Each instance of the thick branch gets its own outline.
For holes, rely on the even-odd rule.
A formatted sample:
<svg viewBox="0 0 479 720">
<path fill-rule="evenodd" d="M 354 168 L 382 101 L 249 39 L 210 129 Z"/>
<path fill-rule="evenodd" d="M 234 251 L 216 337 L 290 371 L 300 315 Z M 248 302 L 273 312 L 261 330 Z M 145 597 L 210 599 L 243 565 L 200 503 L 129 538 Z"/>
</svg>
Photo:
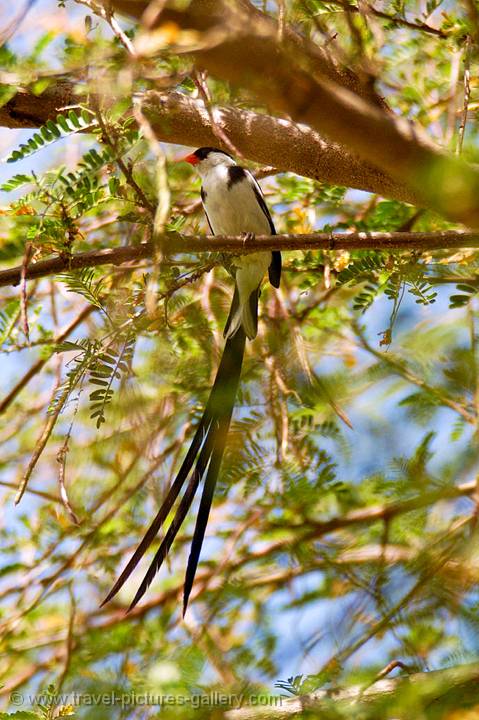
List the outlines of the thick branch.
<svg viewBox="0 0 479 720">
<path fill-rule="evenodd" d="M 80 253 L 72 256 L 63 255 L 29 264 L 25 274 L 26 279 L 36 279 L 61 272 L 102 265 L 112 264 L 116 265 L 153 256 L 155 250 L 162 249 L 163 253 L 173 254 L 184 253 L 222 252 L 236 254 L 246 254 L 269 249 L 296 251 L 307 250 L 433 250 L 451 248 L 479 247 L 479 232 L 451 231 L 440 232 L 372 232 L 338 233 L 317 233 L 298 235 L 283 234 L 272 236 L 258 236 L 253 240 L 245 241 L 243 237 L 209 236 L 186 236 L 167 234 L 154 241 L 138 245 Z M 21 279 L 22 265 L 0 271 L 0 286 L 18 285 Z"/>
<path fill-rule="evenodd" d="M 234 145 L 247 158 L 266 165 L 273 165 L 280 171 L 291 172 L 320 181 L 376 193 L 382 196 L 414 204 L 418 201 L 412 190 L 371 164 L 352 154 L 341 145 L 327 141 L 308 126 L 272 116 L 226 106 L 220 106 L 213 109 L 216 124 L 220 126 Z M 159 140 L 196 147 L 205 146 L 222 146 L 226 151 L 230 151 L 218 138 L 213 131 L 210 116 L 202 100 L 195 99 L 178 92 L 162 93 L 150 92 L 145 97 L 143 107 Z"/>
<path fill-rule="evenodd" d="M 255 25 L 260 33 L 278 35 L 277 20 L 260 10 L 249 0 L 191 0 L 178 8 L 178 3 L 168 1 L 157 3 L 146 0 L 99 0 L 105 5 L 107 4 L 122 13 L 140 19 L 144 26 L 151 28 L 167 23 L 202 33 L 212 31 L 211 36 L 212 45 L 218 42 L 217 30 L 221 39 L 220 43 L 225 40 L 223 27 L 230 19 L 234 21 L 230 27 L 231 35 L 241 29 L 241 22 L 246 22 L 247 26 Z M 387 108 L 385 101 L 375 90 L 369 74 L 362 72 L 356 72 L 340 63 L 333 52 L 327 47 L 320 47 L 297 32 L 290 26 L 285 26 L 282 30 L 282 37 L 297 53 L 307 53 L 310 59 L 309 68 L 313 75 L 325 77 L 363 97 L 380 107 Z M 241 13 L 240 19 L 231 13 L 234 8 Z M 232 41 L 229 36 L 227 42 Z"/>
<path fill-rule="evenodd" d="M 273 162 L 280 171 L 288 171 L 323 182 L 350 187 L 376 193 L 386 197 L 414 204 L 416 200 L 414 193 L 408 188 L 373 166 L 352 155 L 340 145 L 327 142 L 317 133 L 304 125 L 262 114 L 225 106 L 214 108 L 215 120 L 224 130 L 232 142 L 247 159 L 270 166 Z M 210 116 L 202 100 L 196 99 L 179 92 L 159 93 L 152 91 L 145 96 L 143 109 L 160 141 L 197 147 L 222 145 L 213 131 Z M 19 90 L 15 96 L 0 109 L 0 126 L 11 128 L 35 128 L 56 117 L 63 108 L 79 101 L 79 97 L 74 94 L 74 84 L 62 82 L 51 86 L 39 97 L 25 90 Z"/>
<path fill-rule="evenodd" d="M 73 83 L 65 81 L 58 81 L 51 85 L 39 96 L 25 89 L 19 89 L 15 95 L 6 103 L 0 107 L 0 126 L 13 129 L 22 128 L 35 128 L 45 124 L 47 120 L 53 119 L 66 107 L 78 102 L 78 96 L 75 95 Z"/>
<path fill-rule="evenodd" d="M 182 30 L 190 30 L 193 22 L 203 30 L 202 42 L 196 42 L 191 53 L 199 67 L 206 69 L 214 76 L 252 92 L 260 102 L 298 122 L 303 122 L 332 140 L 340 143 L 411 188 L 416 194 L 417 204 L 430 206 L 449 219 L 479 228 L 479 170 L 441 151 L 425 136 L 420 127 L 396 117 L 332 79 L 325 64 L 306 42 L 301 44 L 287 34 L 280 39 L 275 20 L 248 10 L 251 6 L 243 1 L 192 0 L 185 12 L 176 12 L 175 20 Z M 139 42 L 138 51 L 155 54 L 155 35 L 145 33 L 143 43 Z M 129 2 L 129 13 L 140 19 L 144 2 Z M 125 3 L 107 0 L 112 8 L 125 9 Z M 159 14 L 158 25 L 167 18 L 167 14 Z"/>
</svg>

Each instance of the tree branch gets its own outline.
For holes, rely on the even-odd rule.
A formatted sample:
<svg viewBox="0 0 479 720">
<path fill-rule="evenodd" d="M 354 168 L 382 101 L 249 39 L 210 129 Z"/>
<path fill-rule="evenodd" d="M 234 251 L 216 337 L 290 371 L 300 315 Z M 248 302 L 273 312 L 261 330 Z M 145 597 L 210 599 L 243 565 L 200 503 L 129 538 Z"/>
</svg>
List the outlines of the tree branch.
<svg viewBox="0 0 479 720">
<path fill-rule="evenodd" d="M 349 151 L 339 144 L 330 142 L 306 125 L 268 115 L 226 106 L 213 106 L 210 111 L 214 114 L 215 124 L 222 128 L 232 143 L 246 158 L 262 164 L 273 165 L 280 171 L 291 172 L 323 182 L 355 188 L 413 204 L 417 203 L 417 196 L 411 189 Z M 228 152 L 232 151 L 219 140 L 212 126 L 211 117 L 203 101 L 178 92 L 160 93 L 151 91 L 143 98 L 143 108 L 158 138 L 163 141 L 197 147 L 204 146 L 220 146 Z"/>
<path fill-rule="evenodd" d="M 143 27 L 149 30 L 168 23 L 204 34 L 211 33 L 212 44 L 227 42 L 231 42 L 231 36 L 238 32 L 241 37 L 244 30 L 240 24 L 245 21 L 248 27 L 256 25 L 260 33 L 271 34 L 278 38 L 277 20 L 260 10 L 249 0 L 192 0 L 178 9 L 165 2 L 156 3 L 149 0 L 100 0 L 101 4 L 106 4 L 124 14 L 137 18 Z M 297 53 L 307 53 L 310 58 L 309 68 L 314 75 L 324 77 L 371 101 L 377 107 L 387 108 L 386 102 L 376 91 L 369 75 L 363 72 L 357 72 L 341 63 L 330 48 L 320 46 L 304 37 L 290 26 L 284 26 L 281 36 Z M 233 20 L 225 38 L 224 27 L 228 24 L 228 20 Z"/>
<path fill-rule="evenodd" d="M 64 107 L 79 103 L 79 97 L 75 93 L 75 86 L 73 82 L 61 80 L 57 80 L 56 82 L 48 86 L 41 95 L 36 95 L 24 88 L 20 88 L 12 98 L 0 108 L 0 126 L 12 129 L 36 128 L 46 123 L 49 119 L 54 120 Z"/>
<path fill-rule="evenodd" d="M 241 237 L 213 236 L 183 236 L 175 234 L 166 234 L 158 238 L 156 242 L 148 242 L 138 245 L 80 253 L 71 256 L 63 255 L 32 263 L 26 268 L 25 275 L 26 280 L 36 279 L 61 272 L 108 264 L 119 265 L 123 263 L 150 257 L 160 248 L 164 254 L 219 252 L 235 254 L 247 254 L 262 250 L 287 250 L 291 251 L 312 250 L 434 250 L 450 248 L 479 248 L 479 232 L 455 231 L 439 231 L 435 232 L 381 232 L 317 233 L 298 235 L 281 234 L 272 236 L 257 236 L 254 240 L 246 241 Z M 20 265 L 0 272 L 0 286 L 18 285 L 22 279 L 22 266 Z"/>
<path fill-rule="evenodd" d="M 282 702 L 277 704 L 272 702 L 269 706 L 256 704 L 237 709 L 227 711 L 224 716 L 229 720 L 256 720 L 292 716 L 309 711 L 322 711 L 326 713 L 323 717 L 347 717 L 337 712 L 342 706 L 343 712 L 350 706 L 351 717 L 360 715 L 365 720 L 374 717 L 383 717 L 384 706 L 373 708 L 376 703 L 381 704 L 388 696 L 405 694 L 409 699 L 414 698 L 415 715 L 423 705 L 428 707 L 439 699 L 450 707 L 461 706 L 460 692 L 477 693 L 477 683 L 479 676 L 479 663 L 473 663 L 435 671 L 414 673 L 407 676 L 381 680 L 366 688 L 357 685 L 344 689 L 322 690 L 292 698 L 282 698 Z"/>
<path fill-rule="evenodd" d="M 346 528 L 373 524 L 390 520 L 401 515 L 426 507 L 440 501 L 473 496 L 477 488 L 475 480 L 430 491 L 405 500 L 356 509 L 324 521 L 312 522 L 305 526 L 281 526 L 285 531 L 281 538 L 270 542 L 243 554 L 228 564 L 228 572 L 233 573 L 248 564 L 257 563 L 298 546 L 304 542 L 315 541 L 329 534 Z M 181 593 L 184 581 L 180 577 L 177 584 L 172 584 L 149 600 L 135 607 L 127 616 L 127 621 L 142 618 L 152 610 L 167 604 Z M 195 579 L 193 597 L 199 596 L 207 586 L 208 591 L 216 590 L 224 584 L 224 580 L 217 575 L 215 567 L 199 571 Z M 115 624 L 121 619 L 125 619 L 124 605 L 115 599 L 109 609 L 99 609 L 94 614 L 102 619 L 96 622 L 96 627 L 104 629 Z M 380 559 L 372 556 L 371 549 L 359 548 L 343 555 L 343 561 L 350 561 L 360 562 L 361 553 L 369 552 L 369 562 Z M 256 581 L 252 575 L 249 581 L 251 585 L 278 582 L 278 576 L 266 576 L 264 571 Z M 269 522 L 261 529 L 267 534 L 274 533 L 278 526 Z M 400 558 L 396 550 L 392 551 L 396 558 L 390 557 L 391 561 L 405 561 L 408 548 L 404 548 L 404 554 Z M 191 542 L 191 536 L 182 536 L 178 541 Z M 284 573 L 290 573 L 290 579 L 294 572 L 289 567 Z M 363 554 L 362 559 L 367 561 Z M 315 562 L 318 567 L 318 558 Z"/>
<path fill-rule="evenodd" d="M 329 0 L 331 3 L 340 7 L 347 13 L 356 13 L 365 12 L 365 14 L 371 14 L 392 24 L 401 27 L 406 27 L 413 30 L 430 34 L 442 39 L 448 38 L 451 33 L 432 26 L 419 20 L 411 21 L 402 16 L 398 13 L 394 14 L 390 14 L 374 7 L 369 1 L 364 4 L 364 11 L 359 6 L 350 4 L 349 0 Z"/>
<path fill-rule="evenodd" d="M 344 147 L 327 141 L 312 129 L 288 120 L 226 106 L 215 106 L 212 110 L 216 124 L 223 128 L 232 142 L 246 158 L 256 162 L 270 165 L 275 159 L 275 166 L 281 171 L 288 171 L 323 182 L 350 187 L 379 194 L 383 196 L 414 204 L 417 198 L 411 190 L 374 166 L 349 153 Z M 210 115 L 202 100 L 193 98 L 179 92 L 159 93 L 151 90 L 144 97 L 142 110 L 148 118 L 158 139 L 165 142 L 190 146 L 220 146 L 229 149 L 217 139 Z M 78 103 L 81 99 L 74 91 L 74 84 L 63 81 L 49 87 L 40 97 L 22 89 L 8 102 L 0 108 L 0 126 L 11 128 L 36 128 L 55 118 L 64 107 Z"/>
<path fill-rule="evenodd" d="M 413 190 L 417 199 L 416 204 L 430 206 L 450 220 L 479 228 L 479 170 L 442 151 L 434 145 L 419 126 L 397 117 L 331 78 L 329 67 L 307 41 L 300 42 L 288 33 L 279 39 L 275 19 L 250 11 L 252 6 L 243 0 L 232 1 L 192 0 L 184 12 L 176 11 L 175 22 L 183 30 L 190 30 L 193 22 L 203 30 L 190 52 L 198 66 L 207 70 L 214 76 L 251 92 L 262 103 L 298 122 L 305 123 L 315 130 L 338 142 Z M 161 49 L 155 45 L 155 33 L 144 32 L 138 40 L 138 52 L 153 56 Z M 135 18 L 140 19 L 145 3 L 107 0 L 114 9 L 126 9 Z M 168 18 L 167 13 L 159 13 L 157 27 Z M 186 53 L 188 49 L 181 45 L 181 52 Z"/>
</svg>

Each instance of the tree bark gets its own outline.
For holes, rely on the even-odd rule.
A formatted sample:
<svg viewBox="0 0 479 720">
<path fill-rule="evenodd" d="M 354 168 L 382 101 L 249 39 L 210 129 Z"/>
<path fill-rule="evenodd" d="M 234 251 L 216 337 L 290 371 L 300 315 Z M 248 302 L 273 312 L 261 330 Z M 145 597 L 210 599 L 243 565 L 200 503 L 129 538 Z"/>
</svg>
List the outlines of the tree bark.
<svg viewBox="0 0 479 720">
<path fill-rule="evenodd" d="M 246 158 L 259 163 L 274 164 L 280 171 L 291 172 L 323 182 L 355 188 L 413 204 L 418 200 L 414 193 L 405 185 L 394 180 L 387 174 L 350 153 L 340 145 L 328 142 L 309 127 L 263 114 L 224 106 L 213 109 L 215 122 L 224 129 L 232 143 Z M 167 93 L 150 92 L 146 94 L 143 103 L 143 110 L 151 123 L 157 137 L 161 141 L 193 147 L 206 146 L 218 146 L 228 150 L 215 134 L 210 115 L 202 100 L 195 99 L 179 92 L 172 91 Z M 15 96 L 0 109 L 0 126 L 11 128 L 36 128 L 55 118 L 64 108 L 83 100 L 74 93 L 75 84 L 62 81 L 51 86 L 39 97 L 25 90 L 19 90 Z"/>
<path fill-rule="evenodd" d="M 291 172 L 323 182 L 359 189 L 413 204 L 417 204 L 417 197 L 411 189 L 369 163 L 352 154 L 339 144 L 328 142 L 319 134 L 307 126 L 264 114 L 224 106 L 213 109 L 215 123 L 221 127 L 235 147 L 246 157 L 257 162 L 274 166 L 280 171 Z M 178 92 L 162 93 L 149 92 L 145 97 L 143 107 L 150 120 L 158 138 L 167 142 L 183 144 L 190 146 L 218 146 L 230 151 L 215 134 L 210 115 L 203 102 Z"/>
<path fill-rule="evenodd" d="M 312 52 L 310 43 L 300 43 L 287 32 L 282 37 L 274 20 L 251 11 L 251 6 L 246 1 L 192 0 L 185 12 L 175 11 L 174 21 L 181 30 L 197 29 L 198 36 L 190 53 L 198 67 L 208 70 L 212 75 L 251 92 L 263 104 L 267 104 L 274 112 L 285 114 L 297 122 L 305 123 L 318 132 L 339 143 L 410 188 L 416 195 L 416 204 L 432 207 L 448 219 L 479 228 L 479 171 L 436 147 L 426 136 L 420 127 L 396 117 L 331 77 L 328 66 L 317 52 Z M 154 55 L 158 49 L 156 33 L 145 31 L 136 44 L 139 52 Z M 140 20 L 145 9 L 145 2 L 122 2 L 107 0 L 112 9 L 126 10 Z M 167 9 L 158 16 L 156 23 L 171 22 L 171 10 Z M 180 46 L 178 51 L 187 52 L 187 48 Z"/>
</svg>

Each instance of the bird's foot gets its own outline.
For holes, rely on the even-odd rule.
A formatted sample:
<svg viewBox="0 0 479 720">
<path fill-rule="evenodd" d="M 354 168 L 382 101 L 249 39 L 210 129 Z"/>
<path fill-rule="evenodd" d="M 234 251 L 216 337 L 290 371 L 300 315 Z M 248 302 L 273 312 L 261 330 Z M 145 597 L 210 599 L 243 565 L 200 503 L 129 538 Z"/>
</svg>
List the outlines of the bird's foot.
<svg viewBox="0 0 479 720">
<path fill-rule="evenodd" d="M 255 233 L 251 232 L 242 232 L 241 235 L 243 239 L 243 246 L 244 246 L 249 242 L 251 242 L 255 240 Z"/>
</svg>

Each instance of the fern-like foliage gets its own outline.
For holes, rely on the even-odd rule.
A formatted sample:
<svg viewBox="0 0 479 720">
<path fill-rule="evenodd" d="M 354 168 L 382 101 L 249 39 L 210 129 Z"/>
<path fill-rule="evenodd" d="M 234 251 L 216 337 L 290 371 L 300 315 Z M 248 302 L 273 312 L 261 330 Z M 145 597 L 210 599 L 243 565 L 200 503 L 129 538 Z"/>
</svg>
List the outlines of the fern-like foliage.
<svg viewBox="0 0 479 720">
<path fill-rule="evenodd" d="M 106 409 L 113 397 L 116 383 L 123 377 L 130 373 L 135 343 L 135 335 L 131 332 L 118 335 L 115 341 L 115 345 L 110 345 L 106 350 L 100 341 L 82 340 L 78 342 L 65 341 L 56 347 L 56 352 L 75 352 L 76 354 L 69 363 L 69 368 L 65 380 L 55 393 L 49 407 L 49 413 L 57 411 L 59 405 L 63 406 L 75 390 L 81 386 L 88 376 L 91 384 L 95 385 L 96 389 L 91 392 L 89 397 L 91 413 L 90 417 L 96 421 L 97 429 L 106 421 Z"/>
<path fill-rule="evenodd" d="M 95 362 L 90 369 L 90 382 L 99 387 L 91 392 L 89 397 L 91 405 L 91 419 L 95 419 L 97 430 L 106 422 L 105 412 L 107 405 L 111 402 L 114 391 L 114 382 L 130 372 L 135 343 L 135 336 L 128 333 L 118 344 L 116 348 L 111 347 L 97 356 Z"/>
<path fill-rule="evenodd" d="M 0 190 L 7 192 L 21 187 L 26 184 L 32 183 L 36 180 L 33 175 L 17 174 L 1 185 L 0 186 Z"/>
<path fill-rule="evenodd" d="M 103 279 L 96 280 L 95 275 L 95 269 L 86 268 L 78 272 L 64 273 L 59 275 L 57 278 L 67 286 L 68 291 L 78 293 L 88 301 L 92 305 L 98 308 L 108 317 L 109 317 L 102 300 L 102 292 L 104 283 Z"/>
<path fill-rule="evenodd" d="M 289 677 L 285 680 L 279 680 L 275 682 L 274 686 L 290 694 L 290 695 L 297 696 L 301 694 L 302 690 L 303 675 L 297 675 Z"/>
<path fill-rule="evenodd" d="M 77 342 L 64 341 L 55 348 L 55 352 L 69 352 L 74 351 L 77 353 L 69 363 L 69 368 L 64 381 L 57 389 L 49 405 L 48 412 L 50 414 L 57 411 L 59 407 L 64 405 L 74 390 L 82 384 L 87 372 L 98 352 L 99 345 L 98 341 L 82 340 Z"/>
<path fill-rule="evenodd" d="M 415 278 L 407 280 L 408 292 L 416 298 L 416 303 L 427 306 L 435 302 L 437 296 L 437 292 L 432 287 L 426 278 L 422 277 L 423 278 Z"/>
<path fill-rule="evenodd" d="M 380 288 L 378 283 L 368 282 L 364 287 L 354 298 L 353 303 L 353 309 L 358 311 L 362 313 L 365 313 L 373 303 L 377 296 Z"/>
<path fill-rule="evenodd" d="M 77 112 L 70 110 L 67 116 L 61 114 L 57 115 L 55 121 L 49 120 L 25 143 L 23 143 L 6 158 L 6 162 L 11 163 L 21 160 L 40 150 L 44 147 L 56 141 L 61 138 L 96 125 L 96 121 L 88 111 L 84 110 Z"/>
<path fill-rule="evenodd" d="M 100 186 L 97 178 L 99 170 L 113 160 L 113 153 L 111 148 L 107 147 L 98 152 L 94 147 L 83 155 L 77 170 L 66 173 L 62 170 L 58 176 L 58 180 L 62 183 L 64 190 L 62 197 L 67 196 L 71 204 L 79 215 L 98 204 L 102 200 L 106 190 L 106 186 Z M 114 178 L 109 184 L 110 195 L 116 194 L 118 181 Z"/>
<path fill-rule="evenodd" d="M 342 484 L 336 480 L 336 464 L 325 450 L 318 450 L 307 472 L 294 460 L 284 461 L 280 470 L 283 480 L 281 493 L 284 506 L 299 513 L 303 516 L 308 517 L 311 510 L 316 509 L 323 498 L 331 493 L 335 495 L 342 490 Z"/>
<path fill-rule="evenodd" d="M 379 273 L 385 269 L 388 258 L 384 253 L 378 252 L 360 255 L 362 257 L 355 258 L 348 266 L 338 274 L 337 279 L 338 284 L 349 284 L 351 285 L 363 282 L 367 279 L 369 280 L 372 272 Z"/>
<path fill-rule="evenodd" d="M 378 252 L 365 255 L 358 258 L 354 259 L 352 263 L 338 274 L 337 279 L 338 284 L 346 284 L 350 286 L 365 283 L 362 289 L 353 299 L 353 308 L 361 313 L 365 313 L 373 303 L 381 289 L 381 274 L 386 270 L 387 257 L 385 254 Z"/>
<path fill-rule="evenodd" d="M 7 341 L 11 334 L 18 318 L 20 314 L 20 300 L 11 300 L 0 312 L 0 347 Z"/>
<path fill-rule="evenodd" d="M 457 290 L 462 292 L 459 294 L 454 294 L 450 296 L 449 301 L 449 308 L 458 308 L 463 307 L 468 304 L 471 298 L 479 292 L 479 288 L 473 285 L 463 283 L 455 285 Z"/>
</svg>

